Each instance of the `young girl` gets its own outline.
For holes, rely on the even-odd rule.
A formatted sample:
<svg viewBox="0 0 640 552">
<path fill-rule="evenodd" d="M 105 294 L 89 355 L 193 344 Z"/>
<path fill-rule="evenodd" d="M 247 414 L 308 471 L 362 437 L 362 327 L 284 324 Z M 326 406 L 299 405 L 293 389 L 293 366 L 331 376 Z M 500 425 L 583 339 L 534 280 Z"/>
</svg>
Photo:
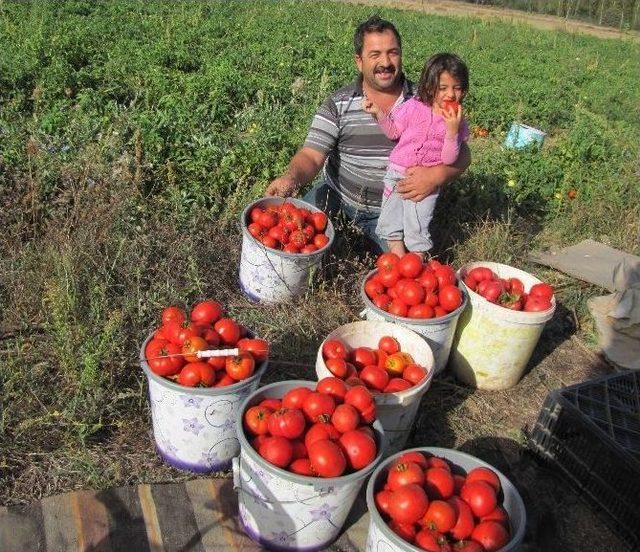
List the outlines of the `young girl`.
<svg viewBox="0 0 640 552">
<path fill-rule="evenodd" d="M 407 250 L 425 254 L 434 246 L 429 231 L 438 194 L 434 193 L 419 202 L 404 200 L 395 190 L 396 183 L 404 178 L 408 167 L 419 166 L 450 165 L 456 162 L 462 141 L 466 141 L 469 135 L 468 124 L 464 121 L 460 103 L 467 93 L 469 84 L 468 69 L 458 56 L 442 52 L 431 57 L 425 64 L 415 96 L 393 109 L 391 113 L 385 113 L 366 97 L 363 103 L 363 109 L 374 116 L 387 137 L 394 140 L 399 139 L 391 153 L 385 178 L 381 212 L 375 232 L 386 241 L 390 251 L 402 256 Z"/>
</svg>

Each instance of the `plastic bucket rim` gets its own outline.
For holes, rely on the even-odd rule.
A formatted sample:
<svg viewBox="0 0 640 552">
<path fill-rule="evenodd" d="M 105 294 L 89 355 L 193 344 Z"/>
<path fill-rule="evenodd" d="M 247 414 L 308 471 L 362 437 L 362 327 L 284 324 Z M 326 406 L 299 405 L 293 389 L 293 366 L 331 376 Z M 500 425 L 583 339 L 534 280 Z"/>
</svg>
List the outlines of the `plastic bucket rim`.
<svg viewBox="0 0 640 552">
<path fill-rule="evenodd" d="M 364 287 L 366 283 L 379 269 L 372 269 L 366 276 L 361 285 L 361 295 L 367 308 L 389 320 L 396 320 L 404 324 L 409 324 L 422 326 L 426 326 L 440 324 L 447 322 L 460 315 L 468 303 L 468 294 L 465 286 L 464 288 L 460 287 L 460 279 L 457 287 L 461 290 L 463 297 L 462 304 L 455 310 L 442 317 L 437 317 L 426 319 L 422 319 L 403 317 L 393 315 L 377 307 L 369 298 L 366 294 Z"/>
<path fill-rule="evenodd" d="M 279 382 L 275 382 L 258 388 L 245 399 L 240 406 L 236 419 L 237 437 L 240 444 L 240 462 L 242 452 L 246 452 L 249 457 L 263 468 L 269 469 L 285 479 L 301 485 L 313 485 L 317 487 L 328 487 L 346 484 L 367 477 L 376 467 L 380 462 L 387 445 L 386 436 L 380 422 L 377 418 L 372 426 L 379 436 L 378 450 L 375 458 L 369 465 L 353 473 L 332 478 L 324 478 L 299 475 L 280 468 L 268 462 L 260 456 L 250 444 L 245 434 L 243 419 L 245 412 L 255 395 L 269 389 L 287 384 L 291 384 L 297 387 L 303 386 L 315 389 L 316 383 L 305 380 L 287 380 Z"/>
<path fill-rule="evenodd" d="M 487 462 L 466 452 L 442 447 L 416 447 L 405 449 L 392 455 L 381 462 L 372 473 L 367 484 L 365 496 L 368 510 L 370 514 L 370 523 L 374 523 L 383 534 L 387 538 L 397 546 L 406 548 L 412 552 L 423 552 L 421 549 L 406 541 L 390 529 L 378 511 L 373 494 L 376 482 L 383 470 L 402 454 L 415 451 L 426 452 L 449 459 L 444 455 L 448 452 L 453 452 L 464 457 L 469 460 L 477 463 L 479 467 L 486 467 L 491 469 L 497 474 L 499 478 L 508 481 L 514 492 L 514 496 L 517 507 L 523 514 L 522 522 L 510 539 L 506 546 L 496 552 L 503 550 L 513 541 L 522 542 L 526 529 L 527 516 L 525 506 L 519 491 L 511 481 L 499 470 Z"/>
<path fill-rule="evenodd" d="M 385 406 L 401 405 L 403 400 L 410 395 L 419 394 L 423 387 L 427 387 L 424 392 L 426 392 L 430 386 L 435 375 L 435 358 L 430 347 L 419 334 L 409 328 L 403 327 L 402 329 L 410 332 L 416 335 L 428 348 L 431 353 L 432 366 L 428 369 L 427 376 L 417 385 L 403 391 L 388 393 L 376 392 L 369 390 L 374 397 L 394 397 L 398 398 L 398 403 L 385 404 Z M 330 332 L 321 343 L 318 350 L 318 358 L 322 358 L 323 364 L 326 370 L 330 372 L 325 363 L 321 353 L 322 347 L 332 333 L 344 327 L 359 324 L 367 324 L 373 322 L 368 320 L 361 320 L 342 325 Z M 382 323 L 397 326 L 397 324 L 385 321 Z M 325 376 L 328 377 L 337 377 L 335 376 Z M 316 369 L 316 375 L 319 376 Z"/>
<path fill-rule="evenodd" d="M 541 135 L 542 136 L 547 136 L 547 133 L 538 128 L 515 121 L 514 121 L 511 128 L 517 127 L 521 127 L 521 128 L 533 131 L 537 134 Z"/>
<path fill-rule="evenodd" d="M 249 214 L 252 209 L 267 200 L 281 200 L 281 204 L 288 201 L 305 204 L 305 208 L 313 212 L 323 212 L 322 210 L 313 205 L 296 198 L 282 198 L 278 196 L 263 197 L 251 203 L 245 208 L 240 216 L 240 223 L 242 230 L 243 236 L 249 238 L 256 245 L 268 253 L 287 259 L 309 259 L 315 256 L 319 256 L 329 250 L 333 243 L 335 238 L 335 230 L 329 217 L 327 217 L 327 228 L 324 233 L 329 238 L 329 242 L 319 250 L 308 253 L 289 253 L 279 250 L 270 248 L 261 243 L 249 233 L 246 222 Z M 327 230 L 331 229 L 330 236 Z"/>
<path fill-rule="evenodd" d="M 163 387 L 188 394 L 211 396 L 233 393 L 254 382 L 256 378 L 261 378 L 268 366 L 269 360 L 268 358 L 262 362 L 251 377 L 228 386 L 222 387 L 189 387 L 183 386 L 159 375 L 154 373 L 150 368 L 145 357 L 145 349 L 147 344 L 153 337 L 153 331 L 145 340 L 140 349 L 139 361 L 142 368 L 149 381 L 153 381 Z M 252 332 L 248 332 L 248 335 L 255 336 Z"/>
<path fill-rule="evenodd" d="M 514 316 L 523 318 L 517 320 L 513 320 L 514 323 L 533 323 L 525 317 L 529 317 L 533 314 L 543 317 L 545 322 L 552 318 L 557 306 L 557 302 L 555 296 L 555 292 L 552 298 L 551 307 L 544 311 L 540 311 L 533 313 L 526 311 L 516 311 L 504 308 L 487 300 L 478 293 L 470 289 L 464 282 L 464 278 L 469 271 L 473 268 L 479 267 L 488 264 L 496 265 L 503 269 L 519 271 L 526 274 L 538 283 L 544 283 L 535 276 L 524 270 L 503 263 L 499 263 L 492 261 L 474 261 L 463 264 L 456 272 L 459 280 L 464 287 L 470 297 L 477 297 L 481 299 L 483 305 L 489 305 L 500 310 L 494 312 L 503 312 L 503 310 L 509 310 Z M 543 321 L 533 322 L 540 323 Z"/>
</svg>

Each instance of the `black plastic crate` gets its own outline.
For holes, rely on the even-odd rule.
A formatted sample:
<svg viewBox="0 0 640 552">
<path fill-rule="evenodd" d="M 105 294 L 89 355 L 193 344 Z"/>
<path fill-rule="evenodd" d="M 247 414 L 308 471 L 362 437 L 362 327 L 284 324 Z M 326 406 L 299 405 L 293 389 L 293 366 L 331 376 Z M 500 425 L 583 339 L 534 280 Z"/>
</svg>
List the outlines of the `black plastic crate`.
<svg viewBox="0 0 640 552">
<path fill-rule="evenodd" d="M 631 371 L 607 376 L 551 392 L 546 399 L 531 435 L 530 445 L 537 454 L 556 465 L 571 480 L 602 510 L 609 515 L 614 527 L 625 540 L 636 549 L 640 548 L 640 373 Z"/>
</svg>

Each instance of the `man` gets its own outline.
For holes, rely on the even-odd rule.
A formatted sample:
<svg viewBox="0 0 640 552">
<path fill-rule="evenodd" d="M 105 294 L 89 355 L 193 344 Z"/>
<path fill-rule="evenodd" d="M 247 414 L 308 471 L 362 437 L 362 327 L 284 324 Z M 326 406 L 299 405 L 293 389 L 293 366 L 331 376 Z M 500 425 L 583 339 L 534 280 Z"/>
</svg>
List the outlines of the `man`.
<svg viewBox="0 0 640 552">
<path fill-rule="evenodd" d="M 305 196 L 304 200 L 334 215 L 340 210 L 358 225 L 380 251 L 387 247 L 375 234 L 382 196 L 383 180 L 390 152 L 395 144 L 384 135 L 373 117 L 362 110 L 362 99 L 367 97 L 387 112 L 413 95 L 413 86 L 402 73 L 401 39 L 394 25 L 374 15 L 358 26 L 354 36 L 355 62 L 360 74 L 354 83 L 337 91 L 322 104 L 313 119 L 310 130 L 303 146 L 293 157 L 285 174 L 272 181 L 266 191 L 266 195 L 288 197 L 313 180 L 324 166 L 323 177 Z M 470 164 L 470 151 L 464 143 L 455 166 L 413 167 L 408 169 L 406 178 L 398 184 L 397 190 L 405 200 L 420 201 L 462 174 Z"/>
</svg>

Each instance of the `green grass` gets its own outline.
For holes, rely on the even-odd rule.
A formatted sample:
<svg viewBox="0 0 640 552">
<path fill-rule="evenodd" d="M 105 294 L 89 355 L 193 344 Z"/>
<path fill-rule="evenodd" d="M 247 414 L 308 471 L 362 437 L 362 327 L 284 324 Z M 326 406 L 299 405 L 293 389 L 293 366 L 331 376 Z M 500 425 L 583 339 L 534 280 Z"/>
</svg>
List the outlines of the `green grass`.
<svg viewBox="0 0 640 552">
<path fill-rule="evenodd" d="M 81 485 L 112 485 L 180 477 L 160 464 L 139 432 L 150 424 L 137 350 L 164 305 L 214 297 L 228 305 L 230 312 L 273 342 L 276 359 L 301 363 L 300 369 L 273 369 L 271 380 L 301 374 L 309 378 L 317 344 L 331 328 L 355 318 L 361 307 L 355 287 L 371 262 L 358 248 L 352 232 L 308 296 L 294 306 L 252 307 L 237 291 L 238 212 L 281 172 L 303 139 L 316 106 L 333 90 L 355 78 L 351 44 L 354 26 L 372 12 L 369 8 L 321 2 L 129 2 L 0 2 L 0 225 L 0 379 L 4 399 L 0 427 L 0 502 L 16 502 Z M 472 141 L 473 165 L 460 182 L 448 189 L 439 206 L 437 228 L 442 254 L 457 265 L 472 258 L 502 261 L 530 268 L 524 259 L 531 248 L 573 243 L 588 236 L 637 254 L 640 228 L 638 175 L 640 120 L 640 45 L 465 18 L 453 19 L 381 8 L 380 13 L 396 22 L 404 38 L 405 71 L 415 80 L 427 55 L 447 49 L 459 53 L 471 68 L 471 92 L 466 104 L 470 125 L 489 129 L 489 137 Z M 584 336 L 591 338 L 583 299 L 599 291 L 537 266 L 536 271 L 560 286 L 562 301 L 584 321 Z M 509 151 L 500 146 L 513 119 L 544 129 L 549 137 L 543 150 Z M 98 467 L 103 451 L 110 467 L 101 473 Z M 569 189 L 578 190 L 573 202 L 566 197 Z"/>
</svg>

